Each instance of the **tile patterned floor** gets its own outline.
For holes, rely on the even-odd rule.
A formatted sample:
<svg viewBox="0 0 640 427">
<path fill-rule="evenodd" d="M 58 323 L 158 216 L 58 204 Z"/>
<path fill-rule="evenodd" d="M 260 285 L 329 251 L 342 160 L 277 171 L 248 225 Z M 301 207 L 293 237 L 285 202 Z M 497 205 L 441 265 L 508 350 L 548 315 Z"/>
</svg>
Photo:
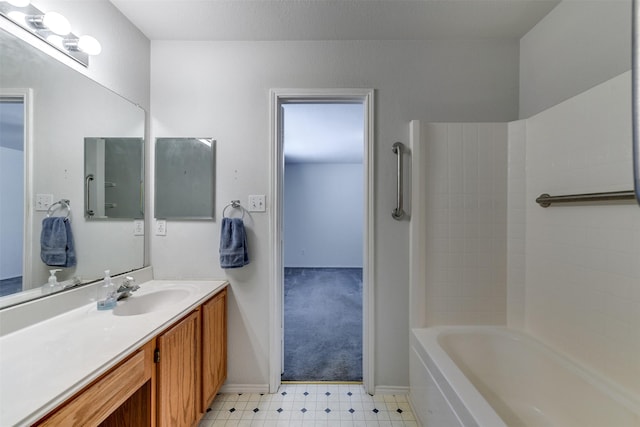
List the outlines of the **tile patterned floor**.
<svg viewBox="0 0 640 427">
<path fill-rule="evenodd" d="M 335 427 L 419 427 L 409 405 L 406 395 L 368 395 L 359 384 L 338 385 L 310 384 L 282 384 L 277 394 L 219 394 L 200 423 L 198 427 L 306 427 L 310 426 Z"/>
</svg>

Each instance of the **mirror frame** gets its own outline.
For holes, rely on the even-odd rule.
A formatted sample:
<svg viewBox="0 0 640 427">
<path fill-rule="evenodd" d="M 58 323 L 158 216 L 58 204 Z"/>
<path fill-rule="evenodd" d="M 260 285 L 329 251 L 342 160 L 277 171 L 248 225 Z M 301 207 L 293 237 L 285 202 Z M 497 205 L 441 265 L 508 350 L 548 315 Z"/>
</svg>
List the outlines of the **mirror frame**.
<svg viewBox="0 0 640 427">
<path fill-rule="evenodd" d="M 155 165 L 154 169 L 155 173 L 154 182 L 154 216 L 156 219 L 183 220 L 215 220 L 215 200 L 216 168 L 216 140 L 211 137 L 157 137 L 155 140 Z M 211 187 L 206 194 L 199 194 L 200 198 L 206 196 L 210 197 L 211 212 L 206 215 L 189 214 L 189 212 L 185 212 L 181 215 L 163 215 L 163 212 L 158 213 L 159 199 L 166 197 L 178 197 L 178 196 L 166 193 L 164 189 L 160 189 L 159 184 L 163 180 L 159 178 L 159 173 L 163 168 L 160 161 L 160 150 L 157 149 L 160 141 L 173 141 L 181 143 L 185 142 L 198 141 L 199 143 L 209 145 L 209 149 L 211 154 L 210 175 L 207 176 L 210 180 Z M 207 171 L 192 170 L 191 175 L 202 173 Z M 180 159 L 186 159 L 183 155 Z"/>
</svg>

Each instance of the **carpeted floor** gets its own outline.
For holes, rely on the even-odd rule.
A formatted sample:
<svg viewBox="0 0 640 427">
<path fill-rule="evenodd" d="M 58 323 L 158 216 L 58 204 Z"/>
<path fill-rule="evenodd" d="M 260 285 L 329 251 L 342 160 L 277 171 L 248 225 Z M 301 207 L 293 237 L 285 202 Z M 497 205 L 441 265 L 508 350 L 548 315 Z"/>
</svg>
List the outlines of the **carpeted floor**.
<svg viewBox="0 0 640 427">
<path fill-rule="evenodd" d="M 0 296 L 4 296 L 12 294 L 18 292 L 22 292 L 22 276 L 12 278 L 0 280 Z"/>
<path fill-rule="evenodd" d="M 362 381 L 362 268 L 285 268 L 284 301 L 284 370 L 282 381 Z"/>
</svg>

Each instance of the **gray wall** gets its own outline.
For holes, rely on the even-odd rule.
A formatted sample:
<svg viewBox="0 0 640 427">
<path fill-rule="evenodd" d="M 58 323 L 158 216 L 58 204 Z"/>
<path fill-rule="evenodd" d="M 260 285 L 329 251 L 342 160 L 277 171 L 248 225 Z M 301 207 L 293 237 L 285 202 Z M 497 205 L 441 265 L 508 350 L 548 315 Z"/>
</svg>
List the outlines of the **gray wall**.
<svg viewBox="0 0 640 427">
<path fill-rule="evenodd" d="M 216 218 L 230 200 L 239 199 L 245 204 L 249 194 L 267 194 L 267 207 L 273 201 L 269 192 L 269 88 L 376 88 L 375 111 L 375 227 L 376 239 L 374 270 L 376 303 L 375 384 L 379 386 L 409 386 L 409 334 L 409 229 L 407 221 L 394 221 L 390 214 L 395 202 L 395 158 L 390 149 L 394 141 L 409 142 L 409 120 L 418 117 L 431 121 L 508 121 L 517 118 L 519 41 L 478 40 L 469 41 L 192 42 L 176 41 L 153 41 L 151 58 L 152 138 L 189 135 L 212 136 L 217 139 Z M 222 271 L 218 265 L 219 222 L 170 222 L 165 237 L 152 236 L 152 264 L 157 278 L 196 278 L 229 277 L 232 289 L 229 304 L 229 384 L 268 384 L 269 348 L 269 215 L 255 212 L 247 222 L 251 264 L 236 271 Z"/>
<path fill-rule="evenodd" d="M 614 0 L 610 1 L 592 0 L 568 1 L 564 0 L 520 40 L 520 103 L 519 118 L 527 118 L 609 79 L 629 70 L 631 66 L 631 0 Z"/>
<path fill-rule="evenodd" d="M 285 165 L 284 184 L 284 267 L 363 267 L 363 164 L 288 163 Z"/>
</svg>

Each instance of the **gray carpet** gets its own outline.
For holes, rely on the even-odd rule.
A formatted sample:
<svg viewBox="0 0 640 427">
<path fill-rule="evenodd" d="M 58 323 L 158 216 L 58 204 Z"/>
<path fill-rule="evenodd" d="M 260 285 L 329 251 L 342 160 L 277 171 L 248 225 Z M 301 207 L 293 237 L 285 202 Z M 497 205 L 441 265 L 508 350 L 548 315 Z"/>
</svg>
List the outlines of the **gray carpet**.
<svg viewBox="0 0 640 427">
<path fill-rule="evenodd" d="M 282 381 L 362 381 L 362 268 L 285 268 L 284 301 L 284 370 Z"/>
<path fill-rule="evenodd" d="M 0 280 L 0 296 L 4 296 L 12 294 L 18 292 L 22 292 L 22 276 L 12 278 Z"/>
</svg>

